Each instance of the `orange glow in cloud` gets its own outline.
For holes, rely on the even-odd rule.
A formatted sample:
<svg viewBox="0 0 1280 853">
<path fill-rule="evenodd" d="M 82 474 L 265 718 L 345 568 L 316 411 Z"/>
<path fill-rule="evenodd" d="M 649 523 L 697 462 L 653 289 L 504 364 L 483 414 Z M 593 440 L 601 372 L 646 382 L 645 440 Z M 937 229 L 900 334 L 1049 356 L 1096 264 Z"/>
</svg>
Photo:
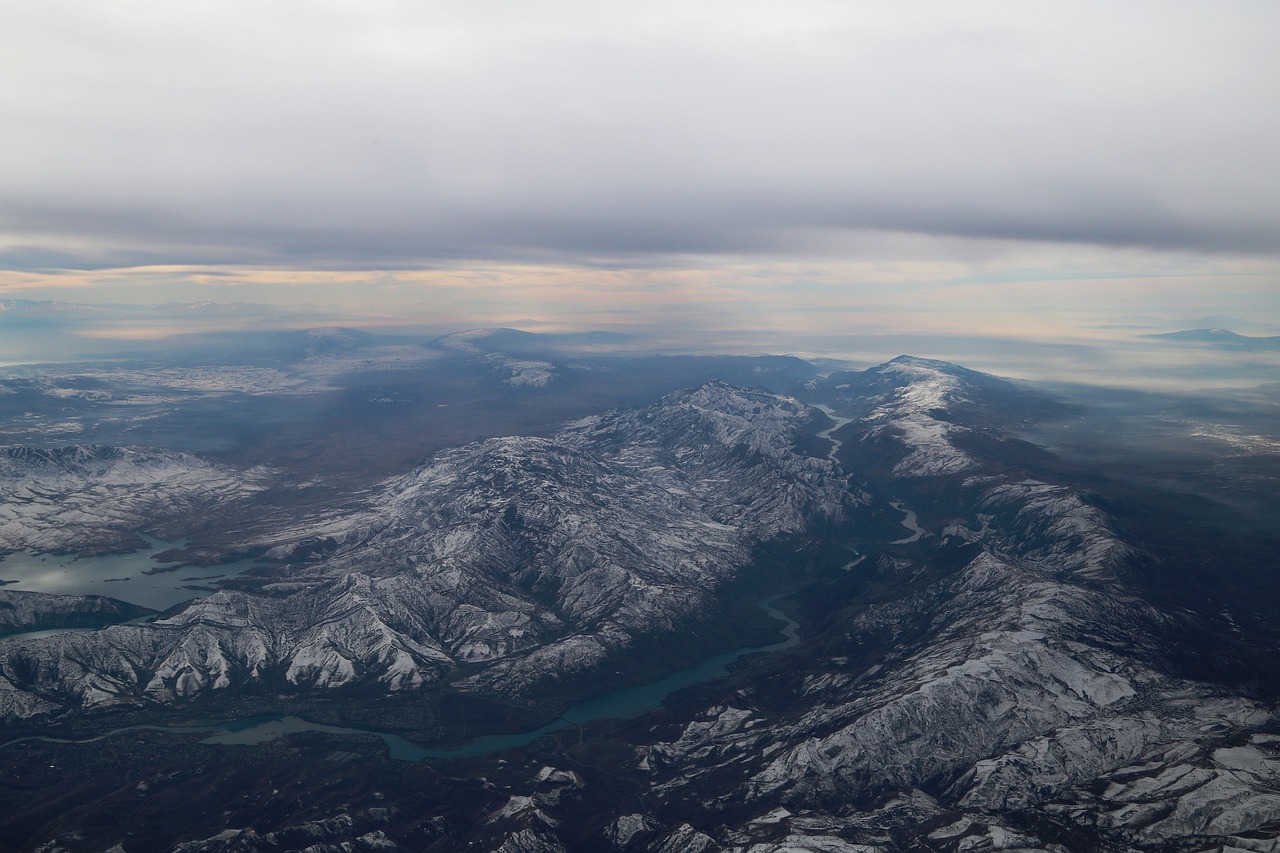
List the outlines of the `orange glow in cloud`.
<svg viewBox="0 0 1280 853">
<path fill-rule="evenodd" d="M 406 270 L 290 270 L 236 267 L 151 266 L 122 269 L 34 272 L 0 271 L 0 294 L 35 299 L 156 305 L 167 302 L 261 303 L 278 309 L 277 327 L 316 325 L 317 311 L 338 324 L 366 326 L 468 326 L 519 325 L 549 331 L 632 328 L 708 335 L 745 330 L 785 334 L 934 333 L 1037 339 L 1088 339 L 1128 334 L 1106 329 L 1132 316 L 1165 313 L 1190 317 L 1237 313 L 1259 323 L 1280 324 L 1280 263 L 1270 259 L 1156 256 L 1149 253 L 1055 248 L 1047 255 L 1028 245 L 984 255 L 813 261 L 701 258 L 679 266 L 597 268 L 561 265 L 460 263 L 452 267 Z M 87 329 L 83 334 L 116 338 L 149 338 L 196 330 L 138 325 L 127 328 Z M 292 308 L 305 318 L 289 319 Z"/>
</svg>

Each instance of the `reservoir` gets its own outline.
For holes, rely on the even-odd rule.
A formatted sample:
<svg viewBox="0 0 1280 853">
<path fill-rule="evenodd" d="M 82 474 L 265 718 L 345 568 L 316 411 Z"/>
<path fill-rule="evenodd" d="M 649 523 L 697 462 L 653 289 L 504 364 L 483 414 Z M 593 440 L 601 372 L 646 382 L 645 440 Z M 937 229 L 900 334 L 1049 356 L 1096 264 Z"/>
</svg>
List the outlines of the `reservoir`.
<svg viewBox="0 0 1280 853">
<path fill-rule="evenodd" d="M 450 758 L 468 758 L 525 746 L 549 733 L 601 719 L 633 719 L 658 707 L 667 696 L 683 688 L 728 675 L 728 664 L 748 654 L 781 651 L 799 644 L 798 624 L 773 606 L 771 599 L 758 604 L 772 617 L 784 623 L 780 631 L 784 639 L 768 645 L 738 648 L 712 657 L 695 666 L 650 684 L 620 689 L 575 705 L 550 724 L 536 730 L 513 734 L 484 736 L 458 747 L 446 749 L 426 749 L 390 733 L 320 724 L 297 717 L 255 717 L 202 726 L 132 726 L 115 729 L 95 738 L 73 741 L 38 736 L 18 739 L 0 747 L 31 739 L 59 742 L 87 743 L 130 731 L 153 730 L 165 732 L 209 734 L 201 744 L 246 745 L 265 743 L 286 734 L 311 731 L 344 735 L 374 735 L 387 744 L 392 758 L 408 761 Z"/>
<path fill-rule="evenodd" d="M 78 557 L 72 554 L 36 554 L 28 552 L 12 553 L 0 560 L 0 589 L 6 589 L 68 595 L 98 595 L 111 597 L 160 611 L 187 600 L 204 596 L 215 590 L 221 581 L 244 572 L 256 564 L 253 558 L 207 567 L 156 562 L 151 556 L 168 549 L 185 547 L 185 540 L 165 542 L 145 535 L 149 550 L 125 554 L 108 554 Z"/>
<path fill-rule="evenodd" d="M 917 514 L 912 510 L 906 507 L 900 501 L 896 501 L 889 503 L 893 508 L 905 514 L 905 517 L 901 524 L 911 531 L 911 535 L 907 537 L 890 542 L 889 544 L 908 544 L 916 541 L 927 532 L 919 526 Z"/>
<path fill-rule="evenodd" d="M 829 441 L 832 445 L 828 453 L 827 458 L 834 462 L 838 462 L 836 455 L 843 443 L 841 439 L 833 438 L 832 433 L 851 422 L 854 419 L 837 415 L 831 407 L 823 404 L 813 404 L 813 407 L 819 409 L 835 422 L 832 426 L 816 433 L 816 437 Z"/>
</svg>

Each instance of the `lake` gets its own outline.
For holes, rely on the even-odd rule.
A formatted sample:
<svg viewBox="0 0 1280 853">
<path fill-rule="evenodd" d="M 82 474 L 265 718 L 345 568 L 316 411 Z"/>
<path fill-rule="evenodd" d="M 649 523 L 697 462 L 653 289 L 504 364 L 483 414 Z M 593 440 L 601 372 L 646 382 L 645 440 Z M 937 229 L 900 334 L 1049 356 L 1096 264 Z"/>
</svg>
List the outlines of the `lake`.
<svg viewBox="0 0 1280 853">
<path fill-rule="evenodd" d="M 151 556 L 168 549 L 185 547 L 185 540 L 165 541 L 144 535 L 149 546 L 147 550 L 126 554 L 108 554 L 78 557 L 70 554 L 36 554 L 28 552 L 12 553 L 0 560 L 0 589 L 18 590 L 68 595 L 96 595 L 107 596 L 160 611 L 185 601 L 204 596 L 215 590 L 220 581 L 241 574 L 259 563 L 251 558 L 211 567 L 188 565 L 151 574 L 145 572 L 174 565 L 156 562 Z"/>
</svg>

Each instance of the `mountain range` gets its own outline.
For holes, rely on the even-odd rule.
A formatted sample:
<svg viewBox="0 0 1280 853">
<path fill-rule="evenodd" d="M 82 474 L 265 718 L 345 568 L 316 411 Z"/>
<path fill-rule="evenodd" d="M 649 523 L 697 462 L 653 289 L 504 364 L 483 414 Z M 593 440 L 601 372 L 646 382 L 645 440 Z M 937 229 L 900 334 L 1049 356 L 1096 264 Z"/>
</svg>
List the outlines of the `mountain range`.
<svg viewBox="0 0 1280 853">
<path fill-rule="evenodd" d="M 477 728 L 536 728 L 579 699 L 650 680 L 735 646 L 758 645 L 774 630 L 756 603 L 773 600 L 799 625 L 799 642 L 783 651 L 739 657 L 728 677 L 683 690 L 637 720 L 592 720 L 502 752 L 400 763 L 358 738 L 301 734 L 272 748 L 201 745 L 175 729 L 166 748 L 130 745 L 147 786 L 128 795 L 157 843 L 129 837 L 117 823 L 86 834 L 86 820 L 120 802 L 124 771 L 106 771 L 73 838 L 31 796 L 58 787 L 41 774 L 25 797 L 3 793 L 10 837 L 71 850 L 364 850 L 641 851 L 1280 850 L 1280 731 L 1275 714 L 1277 633 L 1240 592 L 1175 604 L 1160 580 L 1230 571 L 1241 551 L 1224 538 L 1215 565 L 1161 546 L 1175 519 L 1019 436 L 1040 421 L 1080 417 L 1080 410 L 1027 386 L 943 362 L 904 356 L 866 370 L 813 374 L 784 394 L 712 380 L 645 404 L 579 417 L 544 435 L 495 436 L 438 451 L 417 467 L 289 512 L 270 512 L 220 539 L 225 555 L 257 555 L 263 567 L 149 621 L 0 642 L 0 713 L 12 737 L 60 731 L 77 740 L 130 723 L 238 716 L 271 707 L 449 745 L 481 733 Z M 229 519 L 289 479 L 279 470 L 158 449 L 90 447 L 9 450 L 4 458 L 5 548 L 120 548 L 137 529 L 214 511 Z M 489 366 L 500 379 L 568 376 L 560 361 L 492 351 L 459 337 L 446 350 Z M 86 744 L 26 740 L 0 747 L 20 767 L 110 747 L 116 735 Z M 175 827 L 160 807 L 180 795 L 204 800 L 210 816 Z M 314 750 L 319 758 L 305 777 L 288 770 Z M 241 777 L 241 795 L 214 779 Z M 295 806 L 279 798 L 286 776 Z"/>
<path fill-rule="evenodd" d="M 1227 329 L 1213 328 L 1204 328 L 1143 336 L 1151 339 L 1180 344 L 1189 344 L 1241 350 L 1273 351 L 1280 350 L 1280 336 L 1251 336 L 1243 335 Z"/>
</svg>

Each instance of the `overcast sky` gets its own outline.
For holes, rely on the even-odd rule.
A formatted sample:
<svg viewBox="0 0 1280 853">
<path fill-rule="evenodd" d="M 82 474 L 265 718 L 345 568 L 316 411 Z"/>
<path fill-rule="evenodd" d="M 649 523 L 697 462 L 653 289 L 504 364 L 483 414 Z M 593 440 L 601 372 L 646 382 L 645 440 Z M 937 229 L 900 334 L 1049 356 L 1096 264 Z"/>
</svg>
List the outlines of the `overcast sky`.
<svg viewBox="0 0 1280 853">
<path fill-rule="evenodd" d="M 0 295 L 106 301 L 204 298 L 272 302 L 314 301 L 400 316 L 410 308 L 450 319 L 585 324 L 638 314 L 753 323 L 831 324 L 833 315 L 962 326 L 974 312 L 1030 333 L 1143 319 L 1161 324 L 1223 313 L 1263 326 L 1280 322 L 1280 2 L 802 2 L 317 2 L 0 1 Z"/>
</svg>

